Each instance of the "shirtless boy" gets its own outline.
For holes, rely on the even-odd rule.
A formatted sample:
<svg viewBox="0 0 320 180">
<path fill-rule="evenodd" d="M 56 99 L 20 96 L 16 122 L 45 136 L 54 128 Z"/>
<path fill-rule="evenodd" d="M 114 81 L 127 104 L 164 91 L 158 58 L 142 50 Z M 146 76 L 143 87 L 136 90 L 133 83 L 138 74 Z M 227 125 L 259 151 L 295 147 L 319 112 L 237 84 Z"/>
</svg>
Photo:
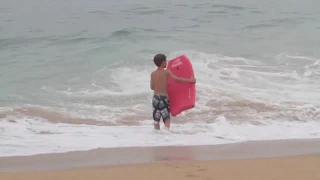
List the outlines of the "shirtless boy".
<svg viewBox="0 0 320 180">
<path fill-rule="evenodd" d="M 197 79 L 193 78 L 187 79 L 177 77 L 170 71 L 166 69 L 165 69 L 167 65 L 166 56 L 163 54 L 158 54 L 154 56 L 154 62 L 157 67 L 157 69 L 151 73 L 150 87 L 154 92 L 154 94 L 152 102 L 153 108 L 153 112 L 154 128 L 157 130 L 161 129 L 160 128 L 160 120 L 161 116 L 165 126 L 169 129 L 170 127 L 170 102 L 167 93 L 167 81 L 168 77 L 169 77 L 176 81 L 180 82 L 184 82 L 195 83 Z"/>
</svg>

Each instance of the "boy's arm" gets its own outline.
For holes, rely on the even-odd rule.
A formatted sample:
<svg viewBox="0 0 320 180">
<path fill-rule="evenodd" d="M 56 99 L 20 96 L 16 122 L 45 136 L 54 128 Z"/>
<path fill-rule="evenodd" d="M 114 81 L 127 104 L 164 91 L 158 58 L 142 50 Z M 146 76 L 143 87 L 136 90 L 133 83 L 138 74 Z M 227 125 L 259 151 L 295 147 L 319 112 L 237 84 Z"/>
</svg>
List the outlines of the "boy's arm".
<svg viewBox="0 0 320 180">
<path fill-rule="evenodd" d="M 174 80 L 180 82 L 195 82 L 195 78 L 185 79 L 186 78 L 181 78 L 176 76 L 169 70 L 167 70 L 168 76 Z"/>
<path fill-rule="evenodd" d="M 153 90 L 154 90 L 153 77 L 153 73 L 151 73 L 150 78 L 150 89 Z"/>
</svg>

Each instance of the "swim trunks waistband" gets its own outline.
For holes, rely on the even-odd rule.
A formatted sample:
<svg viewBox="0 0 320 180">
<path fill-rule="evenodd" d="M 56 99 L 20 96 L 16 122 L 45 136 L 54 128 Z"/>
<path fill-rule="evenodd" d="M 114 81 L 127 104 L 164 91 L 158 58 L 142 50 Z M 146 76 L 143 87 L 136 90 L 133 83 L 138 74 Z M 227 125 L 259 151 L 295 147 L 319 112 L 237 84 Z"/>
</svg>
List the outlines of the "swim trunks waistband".
<svg viewBox="0 0 320 180">
<path fill-rule="evenodd" d="M 160 96 L 168 96 L 168 94 L 158 93 L 157 95 L 156 93 L 153 95 Z"/>
</svg>

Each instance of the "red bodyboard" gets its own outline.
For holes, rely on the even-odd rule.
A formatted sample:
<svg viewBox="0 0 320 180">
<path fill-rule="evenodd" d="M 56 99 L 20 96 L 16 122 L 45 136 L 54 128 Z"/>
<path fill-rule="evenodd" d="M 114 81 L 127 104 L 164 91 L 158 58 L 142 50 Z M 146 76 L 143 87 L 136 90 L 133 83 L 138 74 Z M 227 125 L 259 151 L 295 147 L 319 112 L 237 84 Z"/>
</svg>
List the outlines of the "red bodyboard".
<svg viewBox="0 0 320 180">
<path fill-rule="evenodd" d="M 182 112 L 192 108 L 195 106 L 196 94 L 195 83 L 183 82 L 179 82 L 175 81 L 169 77 L 168 80 L 168 94 L 170 102 L 170 106 L 171 114 L 172 116 L 176 116 Z M 176 57 L 176 58 L 169 61 L 168 60 L 167 69 L 171 71 L 175 76 L 183 78 L 189 78 L 194 77 L 194 71 L 192 65 L 190 61 L 186 56 L 182 55 L 183 56 Z"/>
</svg>

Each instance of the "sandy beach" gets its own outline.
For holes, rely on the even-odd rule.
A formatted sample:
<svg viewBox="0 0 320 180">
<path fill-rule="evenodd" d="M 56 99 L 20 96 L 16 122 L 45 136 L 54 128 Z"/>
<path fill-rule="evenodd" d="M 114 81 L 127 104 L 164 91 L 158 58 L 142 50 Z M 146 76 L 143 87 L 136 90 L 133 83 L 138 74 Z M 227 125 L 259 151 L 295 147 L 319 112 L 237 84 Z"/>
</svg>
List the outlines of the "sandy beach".
<svg viewBox="0 0 320 180">
<path fill-rule="evenodd" d="M 201 161 L 186 161 L 154 163 L 131 165 L 107 166 L 84 168 L 64 170 L 16 173 L 0 173 L 0 180 L 40 180 L 44 179 L 49 180 L 63 179 L 74 180 L 86 180 L 93 179 L 97 180 L 114 179 L 122 180 L 131 179 L 151 179 L 155 180 L 172 179 L 181 180 L 185 179 L 206 180 L 217 180 L 221 179 L 226 180 L 232 180 L 236 179 L 241 180 L 252 180 L 256 179 L 263 180 L 302 180 L 300 179 L 316 180 L 320 180 L 320 173 L 319 169 L 320 165 L 320 154 L 316 154 L 312 155 L 296 156 L 272 158 L 265 158 L 238 160 L 223 160 Z"/>
<path fill-rule="evenodd" d="M 279 179 L 299 180 L 297 179 L 320 180 L 320 139 L 310 140 L 264 141 L 211 146 L 168 147 L 121 148 L 111 149 L 99 149 L 88 151 L 70 152 L 66 153 L 48 154 L 20 157 L 4 157 L 0 158 L 0 180 L 40 180 L 44 179 L 48 180 L 65 179 L 71 180 L 104 179 L 152 179 L 156 180 L 165 179 L 192 179 L 215 180 L 220 179 L 227 180 L 236 179 L 240 180 L 257 179 L 262 180 Z"/>
</svg>

